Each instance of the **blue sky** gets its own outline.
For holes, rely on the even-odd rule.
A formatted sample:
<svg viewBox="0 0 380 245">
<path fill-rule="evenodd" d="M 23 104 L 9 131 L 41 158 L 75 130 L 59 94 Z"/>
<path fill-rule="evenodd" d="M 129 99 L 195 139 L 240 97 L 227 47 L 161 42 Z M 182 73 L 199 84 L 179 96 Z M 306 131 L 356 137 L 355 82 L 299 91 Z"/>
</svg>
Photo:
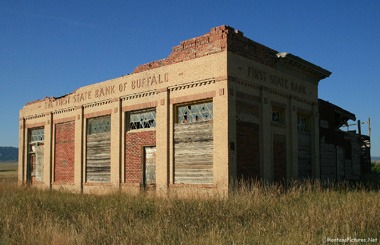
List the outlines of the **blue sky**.
<svg viewBox="0 0 380 245">
<path fill-rule="evenodd" d="M 226 24 L 240 30 L 249 38 L 281 52 L 288 52 L 307 60 L 332 72 L 330 77 L 320 82 L 319 97 L 354 113 L 359 120 L 366 121 L 370 116 L 372 127 L 372 156 L 380 156 L 380 77 L 380 1 L 373 0 L 319 1 L 284 0 L 274 1 L 209 1 L 205 0 L 181 1 L 115 1 L 72 1 L 68 0 L 42 1 L 0 1 L 0 146 L 18 146 L 18 111 L 28 102 L 48 96 L 59 96 L 69 93 L 82 86 L 118 77 L 132 72 L 135 66 L 167 57 L 173 47 L 181 41 L 207 33 L 213 27 Z M 363 125 L 363 133 L 367 133 L 366 125 Z"/>
</svg>

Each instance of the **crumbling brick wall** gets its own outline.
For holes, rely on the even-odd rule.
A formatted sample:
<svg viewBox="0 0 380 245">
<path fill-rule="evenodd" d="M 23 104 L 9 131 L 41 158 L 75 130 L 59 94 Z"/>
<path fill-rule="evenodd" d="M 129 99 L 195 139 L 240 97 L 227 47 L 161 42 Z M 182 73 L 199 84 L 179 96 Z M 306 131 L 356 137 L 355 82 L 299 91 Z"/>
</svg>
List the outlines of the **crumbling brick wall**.
<svg viewBox="0 0 380 245">
<path fill-rule="evenodd" d="M 181 42 L 179 46 L 174 46 L 171 53 L 167 58 L 142 65 L 139 66 L 134 69 L 133 73 L 136 73 L 172 64 L 220 52 L 227 51 L 234 53 L 271 67 L 275 67 L 277 60 L 276 55 L 278 52 L 251 40 L 245 37 L 242 32 L 231 27 L 223 25 L 218 27 L 212 28 L 210 32 L 198 37 L 189 39 Z"/>
</svg>

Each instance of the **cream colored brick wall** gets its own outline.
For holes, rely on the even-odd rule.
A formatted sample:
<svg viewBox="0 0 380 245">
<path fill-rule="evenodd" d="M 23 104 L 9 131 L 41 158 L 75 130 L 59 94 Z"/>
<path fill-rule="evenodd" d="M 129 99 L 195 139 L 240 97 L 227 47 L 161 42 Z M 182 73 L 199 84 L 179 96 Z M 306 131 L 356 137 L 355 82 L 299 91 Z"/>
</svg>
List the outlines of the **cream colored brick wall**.
<svg viewBox="0 0 380 245">
<path fill-rule="evenodd" d="M 44 187 L 57 189 L 64 188 L 84 193 L 97 192 L 107 192 L 119 190 L 138 193 L 140 189 L 139 185 L 125 185 L 125 112 L 150 108 L 156 108 L 156 192 L 165 194 L 169 190 L 177 192 L 200 189 L 224 195 L 230 190 L 231 185 L 236 179 L 236 92 L 243 92 L 259 98 L 260 104 L 260 176 L 267 181 L 273 181 L 272 144 L 272 133 L 280 133 L 287 136 L 287 179 L 298 178 L 297 137 L 296 125 L 298 113 L 311 114 L 313 141 L 312 145 L 313 169 L 313 176 L 318 177 L 319 169 L 319 155 L 317 99 L 318 92 L 317 81 L 307 80 L 303 77 L 277 70 L 229 52 L 222 52 L 117 78 L 80 88 L 68 95 L 59 99 L 48 98 L 27 104 L 20 112 L 19 155 L 19 184 L 26 184 L 27 150 L 27 129 L 39 126 L 45 126 L 45 146 L 52 145 L 52 149 L 45 149 L 45 160 Z M 173 182 L 174 151 L 173 132 L 175 120 L 175 105 L 199 100 L 213 100 L 213 168 L 214 184 L 205 186 L 177 185 Z M 86 119 L 102 115 L 111 115 L 111 183 L 86 183 Z M 54 178 L 54 123 L 75 119 L 75 167 L 74 184 L 63 186 L 51 184 Z M 285 127 L 273 127 L 272 122 L 272 108 L 279 104 L 283 105 L 285 112 Z"/>
<path fill-rule="evenodd" d="M 223 52 L 138 73 L 129 75 L 80 88 L 68 95 L 59 99 L 48 98 L 27 104 L 20 112 L 20 153 L 25 157 L 20 157 L 19 168 L 20 183 L 25 183 L 27 159 L 27 153 L 23 151 L 27 138 L 27 129 L 36 126 L 45 125 L 45 140 L 47 145 L 52 145 L 52 149 L 46 150 L 45 160 L 45 171 L 44 186 L 56 189 L 63 188 L 85 193 L 114 191 L 121 187 L 127 192 L 140 187 L 124 185 L 125 113 L 129 111 L 155 107 L 157 114 L 156 142 L 157 148 L 156 158 L 157 164 L 157 191 L 165 194 L 170 184 L 173 184 L 173 146 L 174 106 L 179 103 L 184 103 L 202 99 L 212 99 L 214 104 L 214 149 L 215 163 L 214 170 L 215 187 L 217 191 L 225 193 L 228 189 L 228 133 L 227 128 L 228 118 L 227 67 L 227 53 Z M 86 183 L 86 119 L 93 117 L 101 116 L 111 114 L 111 183 Z M 54 178 L 54 123 L 75 119 L 75 165 L 74 184 L 63 185 L 57 184 L 50 185 Z M 152 83 L 155 79 L 156 83 L 147 85 L 147 82 Z"/>
<path fill-rule="evenodd" d="M 261 104 L 260 133 L 260 162 L 261 175 L 263 179 L 272 182 L 274 173 L 272 155 L 272 138 L 274 133 L 286 135 L 287 151 L 287 171 L 286 175 L 288 180 L 294 179 L 298 179 L 298 148 L 297 125 L 297 115 L 301 113 L 310 115 L 310 119 L 312 122 L 312 156 L 313 176 L 317 178 L 319 171 L 319 147 L 318 143 L 319 137 L 318 118 L 316 115 L 318 99 L 318 81 L 314 81 L 301 76 L 297 74 L 291 74 L 271 68 L 232 53 L 228 53 L 228 73 L 230 81 L 229 87 L 234 90 L 260 97 Z M 284 108 L 285 118 L 285 127 L 272 126 L 272 108 L 280 105 Z M 236 122 L 235 117 L 230 117 L 230 130 Z M 234 105 L 234 99 L 232 95 L 230 104 Z"/>
</svg>

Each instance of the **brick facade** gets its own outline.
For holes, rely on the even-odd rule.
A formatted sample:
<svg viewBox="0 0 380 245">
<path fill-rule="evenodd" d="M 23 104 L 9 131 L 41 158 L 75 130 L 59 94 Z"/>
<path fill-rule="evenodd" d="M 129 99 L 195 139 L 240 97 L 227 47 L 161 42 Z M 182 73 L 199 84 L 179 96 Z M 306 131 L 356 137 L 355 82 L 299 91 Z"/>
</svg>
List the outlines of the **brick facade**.
<svg viewBox="0 0 380 245">
<path fill-rule="evenodd" d="M 310 149 L 312 178 L 319 178 L 318 111 L 318 84 L 320 80 L 329 76 L 330 72 L 298 57 L 287 53 L 281 53 L 244 37 L 242 32 L 227 26 L 219 26 L 204 35 L 184 41 L 174 47 L 168 57 L 136 67 L 133 73 L 106 81 L 82 87 L 64 96 L 47 98 L 28 103 L 20 112 L 19 155 L 19 179 L 21 184 L 30 183 L 31 174 L 28 170 L 28 130 L 33 127 L 44 127 L 44 155 L 40 154 L 44 167 L 41 171 L 42 182 L 37 185 L 48 188 L 65 188 L 83 193 L 115 191 L 139 191 L 143 179 L 144 146 L 155 146 L 156 174 L 155 192 L 166 193 L 170 190 L 181 192 L 200 190 L 216 192 L 225 195 L 237 179 L 263 179 L 270 182 L 299 177 L 298 154 L 297 115 L 305 111 L 310 112 Z M 204 100 L 212 102 L 213 121 L 209 126 L 209 138 L 213 140 L 207 153 L 207 181 L 189 182 L 186 178 L 193 172 L 202 175 L 191 163 L 187 163 L 181 181 L 176 181 L 176 164 L 179 160 L 176 138 L 177 107 L 194 104 Z M 110 115 L 110 132 L 104 147 L 87 148 L 89 144 L 96 146 L 100 144 L 97 137 L 89 138 L 87 119 Z M 156 111 L 154 127 L 138 127 L 129 131 L 128 112 L 137 110 L 152 110 Z M 107 179 L 87 181 L 90 160 L 94 171 L 107 170 Z M 192 147 L 180 147 L 188 159 L 193 154 L 202 160 L 198 153 L 203 150 L 202 146 Z M 194 131 L 200 131 L 189 127 L 182 132 L 183 141 L 195 142 Z M 272 110 L 278 107 L 282 111 L 281 126 L 272 123 Z M 143 117 L 134 123 L 148 119 Z"/>
<path fill-rule="evenodd" d="M 55 124 L 55 147 L 54 178 L 54 182 L 67 183 L 74 183 L 74 173 L 75 141 L 75 121 L 68 122 Z"/>
<path fill-rule="evenodd" d="M 142 183 L 143 169 L 143 163 L 144 159 L 143 154 L 143 146 L 156 146 L 156 130 L 146 130 L 137 132 L 130 131 L 125 134 L 125 146 L 126 144 L 125 151 L 125 182 L 128 184 L 137 184 Z"/>
</svg>

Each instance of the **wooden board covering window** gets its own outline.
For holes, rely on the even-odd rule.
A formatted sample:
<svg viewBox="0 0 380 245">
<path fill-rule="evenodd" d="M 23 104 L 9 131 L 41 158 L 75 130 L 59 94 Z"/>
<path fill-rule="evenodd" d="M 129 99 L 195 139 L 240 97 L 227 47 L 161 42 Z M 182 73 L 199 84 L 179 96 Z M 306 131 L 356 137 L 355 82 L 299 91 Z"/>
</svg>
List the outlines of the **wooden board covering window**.
<svg viewBox="0 0 380 245">
<path fill-rule="evenodd" d="M 302 131 L 298 131 L 298 175 L 299 179 L 306 179 L 311 178 L 311 136 L 309 132 Z"/>
<path fill-rule="evenodd" d="M 287 166 L 286 157 L 287 159 L 286 150 L 287 152 L 286 143 L 286 137 L 285 135 L 277 134 L 273 134 L 273 157 L 274 177 L 274 181 L 277 182 L 285 182 L 286 180 L 287 175 L 286 168 L 287 170 L 286 164 Z"/>
<path fill-rule="evenodd" d="M 156 147 L 154 146 L 146 146 L 148 147 L 144 147 L 144 157 L 145 161 L 144 166 L 144 187 L 153 186 L 156 184 Z"/>
<path fill-rule="evenodd" d="M 88 119 L 87 124 L 87 134 L 86 157 L 86 182 L 110 182 L 110 150 L 111 144 L 110 129 L 110 116 L 103 116 L 100 117 Z"/>
<path fill-rule="evenodd" d="M 242 122 L 238 121 L 237 124 L 237 138 L 236 142 L 237 160 L 237 177 L 238 181 L 250 181 L 255 180 L 260 178 L 260 136 L 259 125 L 254 123 Z"/>
<path fill-rule="evenodd" d="M 211 119 L 210 121 L 196 122 L 192 123 L 176 124 L 174 128 L 174 169 L 174 183 L 197 184 L 209 184 L 213 183 L 213 123 Z"/>
</svg>

